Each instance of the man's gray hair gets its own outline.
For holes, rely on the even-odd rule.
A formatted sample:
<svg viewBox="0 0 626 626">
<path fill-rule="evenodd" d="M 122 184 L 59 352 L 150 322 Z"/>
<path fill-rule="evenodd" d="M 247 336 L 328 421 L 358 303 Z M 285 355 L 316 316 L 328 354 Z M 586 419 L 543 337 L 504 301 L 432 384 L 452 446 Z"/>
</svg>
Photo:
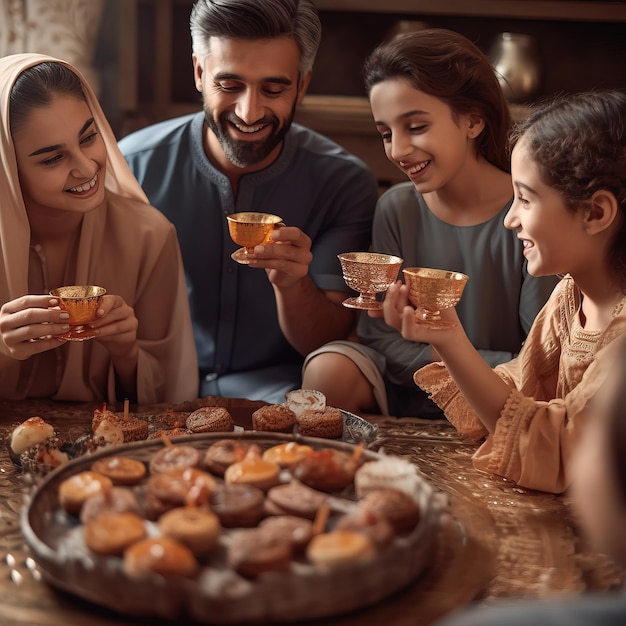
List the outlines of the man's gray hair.
<svg viewBox="0 0 626 626">
<path fill-rule="evenodd" d="M 197 0 L 193 6 L 190 18 L 190 25 L 193 52 L 202 64 L 210 52 L 210 38 L 264 39 L 287 36 L 295 41 L 300 51 L 299 71 L 302 76 L 312 69 L 321 36 L 321 26 L 317 10 L 312 0 Z"/>
</svg>

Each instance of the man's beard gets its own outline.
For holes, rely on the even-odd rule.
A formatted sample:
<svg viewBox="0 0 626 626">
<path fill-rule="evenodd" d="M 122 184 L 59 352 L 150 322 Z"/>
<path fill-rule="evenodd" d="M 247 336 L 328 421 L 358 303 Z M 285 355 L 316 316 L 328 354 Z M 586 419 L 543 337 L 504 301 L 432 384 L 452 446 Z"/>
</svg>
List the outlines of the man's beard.
<svg viewBox="0 0 626 626">
<path fill-rule="evenodd" d="M 205 117 L 207 125 L 215 135 L 227 158 L 237 167 L 244 168 L 256 165 L 264 161 L 278 145 L 282 143 L 294 119 L 296 107 L 295 101 L 292 109 L 283 126 L 279 129 L 279 121 L 275 116 L 262 118 L 253 124 L 248 125 L 243 122 L 233 113 L 222 113 L 216 122 L 210 110 L 205 107 Z M 258 141 L 246 141 L 234 139 L 228 131 L 228 125 L 234 123 L 244 126 L 250 126 L 271 124 L 272 132 L 267 139 Z"/>
</svg>

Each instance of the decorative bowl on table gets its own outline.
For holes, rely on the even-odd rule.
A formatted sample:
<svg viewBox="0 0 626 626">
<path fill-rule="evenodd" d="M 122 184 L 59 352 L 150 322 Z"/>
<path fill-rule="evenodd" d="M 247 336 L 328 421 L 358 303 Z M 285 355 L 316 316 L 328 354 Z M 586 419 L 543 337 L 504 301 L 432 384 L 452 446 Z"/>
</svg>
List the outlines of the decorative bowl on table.
<svg viewBox="0 0 626 626">
<path fill-rule="evenodd" d="M 255 578 L 243 576 L 228 567 L 223 554 L 237 529 L 223 529 L 217 554 L 200 563 L 199 574 L 191 579 L 164 579 L 156 575 L 138 579 L 125 574 L 122 558 L 97 556 L 85 547 L 78 518 L 67 513 L 60 504 L 59 487 L 66 479 L 90 468 L 95 461 L 112 456 L 128 457 L 149 464 L 154 454 L 163 448 L 163 442 L 154 440 L 124 444 L 73 460 L 48 475 L 29 496 L 21 515 L 22 530 L 40 571 L 47 582 L 76 596 L 125 614 L 147 617 L 177 619 L 193 619 L 206 624 L 238 624 L 251 621 L 275 623 L 306 619 L 320 619 L 374 604 L 410 584 L 428 567 L 446 502 L 416 470 L 414 481 L 414 497 L 420 512 L 419 522 L 408 532 L 395 535 L 393 541 L 364 560 L 348 562 L 336 567 L 317 565 L 302 557 L 295 557 L 287 570 L 267 572 Z M 261 432 L 233 432 L 227 437 L 266 449 L 292 440 L 317 450 L 334 450 L 359 459 L 360 466 L 390 458 L 345 442 Z M 355 483 L 344 489 L 327 493 L 330 510 L 329 527 L 359 504 Z M 224 437 L 224 433 L 209 433 L 177 438 L 176 444 L 189 445 L 202 451 Z"/>
</svg>

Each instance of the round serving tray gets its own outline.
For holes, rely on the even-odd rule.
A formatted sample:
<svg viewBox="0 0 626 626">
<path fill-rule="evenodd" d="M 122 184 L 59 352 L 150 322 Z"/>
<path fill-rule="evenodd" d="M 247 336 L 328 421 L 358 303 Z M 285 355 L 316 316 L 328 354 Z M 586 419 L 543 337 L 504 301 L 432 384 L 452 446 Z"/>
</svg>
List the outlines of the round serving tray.
<svg viewBox="0 0 626 626">
<path fill-rule="evenodd" d="M 199 576 L 192 580 L 165 580 L 157 576 L 136 581 L 124 574 L 121 558 L 98 557 L 85 550 L 76 550 L 68 539 L 79 525 L 62 510 L 58 497 L 59 484 L 69 476 L 89 468 L 96 459 L 113 455 L 123 455 L 147 462 L 164 444 L 160 441 L 151 440 L 111 447 L 76 459 L 48 474 L 28 496 L 21 517 L 22 531 L 45 581 L 76 596 L 125 614 L 170 619 L 193 619 L 206 624 L 235 624 L 252 621 L 280 622 L 327 617 L 373 604 L 406 586 L 425 570 L 430 561 L 446 501 L 420 476 L 418 497 L 422 515 L 419 523 L 411 534 L 397 537 L 392 544 L 367 562 L 330 569 L 294 561 L 289 571 L 268 573 L 250 581 L 229 570 L 203 567 Z M 252 431 L 230 433 L 213 433 L 177 437 L 175 441 L 205 450 L 212 442 L 225 437 L 253 441 L 263 448 L 294 440 L 319 448 L 326 447 L 352 452 L 356 446 L 344 442 Z M 382 459 L 383 455 L 364 449 L 361 455 L 364 461 Z M 341 492 L 340 498 L 355 499 L 354 493 Z"/>
</svg>

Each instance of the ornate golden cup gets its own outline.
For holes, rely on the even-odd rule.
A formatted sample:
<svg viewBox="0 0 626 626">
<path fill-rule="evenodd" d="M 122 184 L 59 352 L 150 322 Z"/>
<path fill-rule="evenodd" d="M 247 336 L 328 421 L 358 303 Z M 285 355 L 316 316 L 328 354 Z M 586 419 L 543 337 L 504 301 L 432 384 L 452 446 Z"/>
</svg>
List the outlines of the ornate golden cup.
<svg viewBox="0 0 626 626">
<path fill-rule="evenodd" d="M 437 269 L 412 267 L 403 269 L 404 278 L 409 290 L 409 301 L 418 308 L 416 312 L 416 323 L 423 324 L 435 329 L 444 329 L 456 326 L 455 322 L 441 320 L 440 311 L 455 306 L 460 299 L 468 279 L 468 276 L 459 272 Z"/>
<path fill-rule="evenodd" d="M 397 278 L 403 259 L 394 255 L 366 252 L 351 252 L 338 255 L 343 272 L 343 277 L 347 285 L 354 290 L 359 292 L 359 296 L 350 298 L 343 301 L 343 305 L 349 308 L 368 310 L 378 310 L 382 308 L 382 302 L 376 300 L 376 294 L 384 292 L 392 285 Z"/>
<path fill-rule="evenodd" d="M 57 338 L 73 341 L 82 341 L 93 338 L 96 334 L 94 330 L 89 328 L 88 324 L 96 319 L 98 309 L 106 292 L 102 287 L 90 285 L 74 285 L 61 287 L 49 291 L 50 295 L 58 299 L 60 308 L 66 311 L 70 316 L 68 323 L 72 327 L 68 332 L 61 335 L 56 335 Z"/>
<path fill-rule="evenodd" d="M 285 225 L 281 217 L 269 213 L 253 212 L 241 212 L 227 215 L 230 236 L 233 241 L 243 247 L 233 253 L 230 257 L 239 263 L 244 264 L 249 263 L 248 256 L 253 254 L 255 246 L 263 244 L 270 240 L 271 233 L 276 229 Z"/>
</svg>

